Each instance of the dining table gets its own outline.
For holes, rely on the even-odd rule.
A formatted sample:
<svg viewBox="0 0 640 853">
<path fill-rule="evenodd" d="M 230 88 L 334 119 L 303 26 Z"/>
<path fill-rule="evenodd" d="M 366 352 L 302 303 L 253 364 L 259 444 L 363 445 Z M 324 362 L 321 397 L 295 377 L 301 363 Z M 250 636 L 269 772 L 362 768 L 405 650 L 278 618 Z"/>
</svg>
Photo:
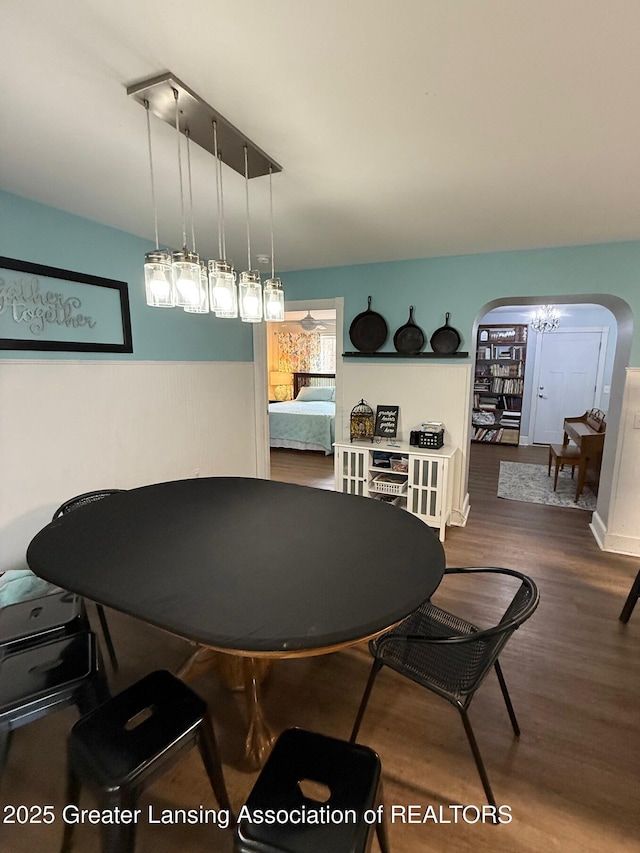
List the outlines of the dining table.
<svg viewBox="0 0 640 853">
<path fill-rule="evenodd" d="M 120 491 L 53 520 L 34 537 L 27 550 L 27 564 L 36 575 L 51 583 L 193 642 L 195 659 L 204 648 L 242 660 L 248 715 L 245 761 L 253 768 L 262 766 L 274 739 L 260 702 L 260 665 L 268 660 L 331 653 L 372 638 L 404 619 L 436 590 L 445 570 L 445 555 L 438 536 L 417 517 L 386 502 L 305 486 L 254 478 L 224 476 L 176 480 Z"/>
</svg>

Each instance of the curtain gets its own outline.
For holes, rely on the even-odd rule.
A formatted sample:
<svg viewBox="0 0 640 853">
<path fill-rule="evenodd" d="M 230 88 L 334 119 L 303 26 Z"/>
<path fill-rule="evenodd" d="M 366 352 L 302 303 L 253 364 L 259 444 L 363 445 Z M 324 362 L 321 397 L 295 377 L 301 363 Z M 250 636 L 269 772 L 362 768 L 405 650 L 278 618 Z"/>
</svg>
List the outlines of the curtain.
<svg viewBox="0 0 640 853">
<path fill-rule="evenodd" d="M 321 372 L 322 367 L 321 352 L 321 336 L 316 333 L 277 333 L 278 351 L 278 370 L 289 373 L 298 372 Z"/>
</svg>

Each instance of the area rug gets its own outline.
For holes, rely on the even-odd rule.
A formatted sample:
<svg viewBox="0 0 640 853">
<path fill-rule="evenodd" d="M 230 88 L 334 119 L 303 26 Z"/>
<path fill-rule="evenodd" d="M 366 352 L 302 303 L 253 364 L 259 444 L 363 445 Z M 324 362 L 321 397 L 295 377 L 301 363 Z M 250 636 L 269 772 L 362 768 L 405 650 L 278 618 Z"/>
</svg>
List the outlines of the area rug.
<svg viewBox="0 0 640 853">
<path fill-rule="evenodd" d="M 497 497 L 511 500 L 537 503 L 560 507 L 575 508 L 594 512 L 596 508 L 596 497 L 590 489 L 584 487 L 578 502 L 574 502 L 576 484 L 578 473 L 574 472 L 576 480 L 571 478 L 571 467 L 566 467 L 559 472 L 557 490 L 553 492 L 553 466 L 549 477 L 546 465 L 508 462 L 501 461 Z"/>
</svg>

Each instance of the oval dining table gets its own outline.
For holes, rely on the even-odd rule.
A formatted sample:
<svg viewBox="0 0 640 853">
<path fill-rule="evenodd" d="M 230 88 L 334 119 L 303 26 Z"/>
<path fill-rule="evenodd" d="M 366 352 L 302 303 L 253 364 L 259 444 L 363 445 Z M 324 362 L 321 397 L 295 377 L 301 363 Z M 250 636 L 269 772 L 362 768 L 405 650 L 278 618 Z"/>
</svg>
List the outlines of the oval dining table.
<svg viewBox="0 0 640 853">
<path fill-rule="evenodd" d="M 245 759 L 251 767 L 262 766 L 273 739 L 260 705 L 258 666 L 264 659 L 326 654 L 369 639 L 405 618 L 435 591 L 443 575 L 446 557 L 435 532 L 409 512 L 380 501 L 310 487 L 253 478 L 211 477 L 165 482 L 119 492 L 55 519 L 35 536 L 27 550 L 27 562 L 38 577 L 212 650 L 242 657 L 249 717 Z"/>
</svg>

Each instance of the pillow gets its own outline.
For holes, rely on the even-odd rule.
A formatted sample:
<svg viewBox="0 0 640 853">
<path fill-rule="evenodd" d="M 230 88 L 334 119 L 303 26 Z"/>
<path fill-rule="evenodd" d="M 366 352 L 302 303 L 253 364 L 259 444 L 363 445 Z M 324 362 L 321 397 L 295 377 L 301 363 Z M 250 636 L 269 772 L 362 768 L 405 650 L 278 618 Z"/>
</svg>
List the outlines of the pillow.
<svg viewBox="0 0 640 853">
<path fill-rule="evenodd" d="M 296 400 L 301 402 L 320 401 L 335 401 L 335 386 L 304 386 L 299 391 Z"/>
</svg>

